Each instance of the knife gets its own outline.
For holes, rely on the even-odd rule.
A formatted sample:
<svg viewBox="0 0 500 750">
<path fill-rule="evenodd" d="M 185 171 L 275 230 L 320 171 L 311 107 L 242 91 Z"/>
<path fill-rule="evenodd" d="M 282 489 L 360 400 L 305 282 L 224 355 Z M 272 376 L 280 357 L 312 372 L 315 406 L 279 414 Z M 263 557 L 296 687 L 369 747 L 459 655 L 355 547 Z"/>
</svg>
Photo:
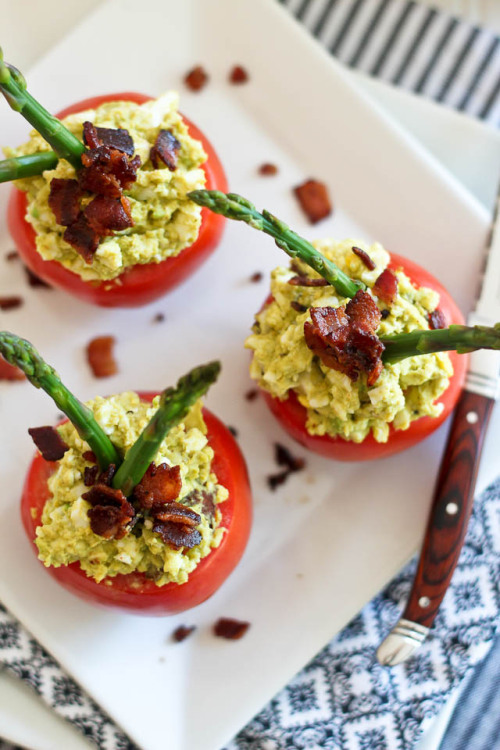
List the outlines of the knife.
<svg viewBox="0 0 500 750">
<path fill-rule="evenodd" d="M 382 665 L 393 666 L 407 660 L 427 637 L 450 582 L 462 548 L 473 503 L 475 485 L 484 439 L 495 400 L 499 397 L 500 351 L 479 350 L 471 353 L 465 385 L 456 407 L 434 492 L 431 508 L 417 570 L 406 607 L 401 618 L 378 648 L 377 659 Z M 498 193 L 481 290 L 475 311 L 468 316 L 468 325 L 491 325 L 500 320 L 500 192 Z"/>
</svg>

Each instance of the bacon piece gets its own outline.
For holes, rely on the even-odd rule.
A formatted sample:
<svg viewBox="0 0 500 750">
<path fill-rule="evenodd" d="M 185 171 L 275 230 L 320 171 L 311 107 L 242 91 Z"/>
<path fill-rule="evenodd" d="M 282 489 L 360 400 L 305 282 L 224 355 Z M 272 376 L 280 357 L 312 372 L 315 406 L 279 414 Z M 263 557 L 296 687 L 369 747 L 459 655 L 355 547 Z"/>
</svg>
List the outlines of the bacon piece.
<svg viewBox="0 0 500 750">
<path fill-rule="evenodd" d="M 308 307 L 294 300 L 292 300 L 290 304 L 290 305 L 295 311 L 299 313 L 303 313 L 307 311 Z"/>
<path fill-rule="evenodd" d="M 91 122 L 87 121 L 83 125 L 83 140 L 86 146 L 91 149 L 99 147 L 101 145 L 105 145 L 113 149 L 116 149 L 130 156 L 134 154 L 134 142 L 127 129 L 118 128 L 106 128 L 94 126 Z"/>
<path fill-rule="evenodd" d="M 90 450 L 83 452 L 82 456 L 85 460 L 90 462 L 93 463 L 97 463 L 97 459 L 95 453 Z"/>
<path fill-rule="evenodd" d="M 5 258 L 8 262 L 11 262 L 19 259 L 19 255 L 16 249 L 12 250 L 11 250 L 6 253 Z"/>
<path fill-rule="evenodd" d="M 25 376 L 23 372 L 17 367 L 12 365 L 6 361 L 0 356 L 0 380 L 13 381 L 18 381 L 25 380 Z"/>
<path fill-rule="evenodd" d="M 202 540 L 201 533 L 196 529 L 192 529 L 179 523 L 156 521 L 153 525 L 153 531 L 160 534 L 164 542 L 178 548 L 182 547 L 191 548 L 199 544 Z"/>
<path fill-rule="evenodd" d="M 382 367 L 381 357 L 384 347 L 375 333 L 382 317 L 373 299 L 367 292 L 359 290 L 345 308 L 317 307 L 310 310 L 312 322 L 306 321 L 304 325 L 304 333 L 307 346 L 318 356 L 325 365 L 345 373 L 355 382 L 361 373 L 366 372 L 368 385 L 373 385 L 380 374 Z"/>
<path fill-rule="evenodd" d="M 61 459 L 69 448 L 61 437 L 56 429 L 51 426 L 43 426 L 36 428 L 29 428 L 28 431 L 43 458 L 48 461 L 56 461 Z"/>
<path fill-rule="evenodd" d="M 55 217 L 57 224 L 64 226 L 69 226 L 77 220 L 80 211 L 80 207 L 79 203 L 82 196 L 82 192 L 76 179 L 69 179 L 53 178 L 50 183 L 50 189 L 48 203 Z"/>
<path fill-rule="evenodd" d="M 300 275 L 295 276 L 290 278 L 288 284 L 295 286 L 314 287 L 319 287 L 328 286 L 329 282 L 323 278 L 311 278 L 306 276 Z"/>
<path fill-rule="evenodd" d="M 296 472 L 304 469 L 306 463 L 304 458 L 295 457 L 287 447 L 275 442 L 275 459 L 278 465 L 286 467 L 290 472 Z"/>
<path fill-rule="evenodd" d="M 182 642 L 187 638 L 196 630 L 196 626 L 191 626 L 189 627 L 180 625 L 173 632 L 171 636 L 172 640 L 176 642 Z"/>
<path fill-rule="evenodd" d="M 263 276 L 263 273 L 258 271 L 258 272 L 253 273 L 250 277 L 250 281 L 253 283 L 258 283 L 262 280 Z"/>
<path fill-rule="evenodd" d="M 99 467 L 96 465 L 89 467 L 85 467 L 84 472 L 84 485 L 88 487 L 92 486 L 97 482 L 97 478 L 99 473 Z"/>
<path fill-rule="evenodd" d="M 129 188 L 137 178 L 136 172 L 142 163 L 139 156 L 129 159 L 127 155 L 117 150 L 103 145 L 86 152 L 82 156 L 82 164 L 84 168 L 79 171 L 78 176 L 80 187 L 85 190 L 101 195 L 105 195 L 112 198 L 121 198 L 121 190 Z"/>
<path fill-rule="evenodd" d="M 95 377 L 102 378 L 112 376 L 118 372 L 117 365 L 113 355 L 113 348 L 115 341 L 114 336 L 101 336 L 95 338 L 90 341 L 87 347 L 87 356 L 89 364 Z"/>
<path fill-rule="evenodd" d="M 178 497 L 181 490 L 182 483 L 179 465 L 171 467 L 164 463 L 157 466 L 151 462 L 142 479 L 134 490 L 134 497 L 138 502 L 140 507 L 144 509 L 150 509 L 154 506 L 170 503 Z"/>
<path fill-rule="evenodd" d="M 243 66 L 239 65 L 235 65 L 231 70 L 229 76 L 229 81 L 233 84 L 241 84 L 245 83 L 249 80 L 249 76 L 247 70 Z"/>
<path fill-rule="evenodd" d="M 98 481 L 100 484 L 104 484 L 110 487 L 113 478 L 116 472 L 116 468 L 115 464 L 110 464 L 100 475 Z"/>
<path fill-rule="evenodd" d="M 135 511 L 133 507 L 128 501 L 121 490 L 100 483 L 94 485 L 89 491 L 83 494 L 82 498 L 89 502 L 92 507 L 87 511 L 91 528 L 94 533 L 107 539 L 122 539 L 127 532 L 127 527 L 135 516 Z"/>
<path fill-rule="evenodd" d="M 254 401 L 257 398 L 259 394 L 258 389 L 251 389 L 246 392 L 245 397 L 246 400 L 252 402 L 250 401 Z"/>
<path fill-rule="evenodd" d="M 98 234 L 89 224 L 83 212 L 81 212 L 76 222 L 67 227 L 63 235 L 63 239 L 76 250 L 87 264 L 91 263 L 98 246 L 100 238 Z"/>
<path fill-rule="evenodd" d="M 202 66 L 198 65 L 192 69 L 185 75 L 184 80 L 185 85 L 192 91 L 200 91 L 207 83 L 209 79 L 208 75 Z"/>
<path fill-rule="evenodd" d="M 275 176 L 278 172 L 278 168 L 275 164 L 271 163 L 263 163 L 258 170 L 259 174 L 263 176 Z"/>
<path fill-rule="evenodd" d="M 156 520 L 164 522 L 170 522 L 183 525 L 190 528 L 198 525 L 201 521 L 201 516 L 190 508 L 180 503 L 172 502 L 161 504 L 161 507 L 153 507 L 153 513 Z"/>
<path fill-rule="evenodd" d="M 133 222 L 130 211 L 130 204 L 127 198 L 123 195 L 120 199 L 116 199 L 101 195 L 98 195 L 87 205 L 84 211 L 85 216 L 90 226 L 101 236 L 111 235 L 115 231 L 122 231 L 133 226 Z"/>
<path fill-rule="evenodd" d="M 178 153 L 182 145 L 170 130 L 161 129 L 158 134 L 154 144 L 150 150 L 150 159 L 155 170 L 160 168 L 160 161 L 166 165 L 171 172 L 176 170 L 178 162 Z"/>
<path fill-rule="evenodd" d="M 0 310 L 6 311 L 18 308 L 23 305 L 24 299 L 20 296 L 2 296 L 0 299 Z"/>
<path fill-rule="evenodd" d="M 397 293 L 398 283 L 397 277 L 391 269 L 386 268 L 380 275 L 375 282 L 372 291 L 382 302 L 389 306 L 393 303 Z"/>
<path fill-rule="evenodd" d="M 432 312 L 428 315 L 428 319 L 429 327 L 432 330 L 445 328 L 447 325 L 446 319 L 442 311 L 438 308 Z"/>
<path fill-rule="evenodd" d="M 352 251 L 364 264 L 369 270 L 374 270 L 376 267 L 376 265 L 372 258 L 362 249 L 353 245 Z"/>
<path fill-rule="evenodd" d="M 250 627 L 250 623 L 246 621 L 241 621 L 231 618 L 219 618 L 214 626 L 214 634 L 218 637 L 233 640 L 237 640 L 243 637 Z"/>
<path fill-rule="evenodd" d="M 40 278 L 35 274 L 26 266 L 24 266 L 24 271 L 25 271 L 29 286 L 33 288 L 41 288 L 52 289 L 52 287 Z"/>
<path fill-rule="evenodd" d="M 332 207 L 327 188 L 325 184 L 313 179 L 311 179 L 294 188 L 294 192 L 304 212 L 311 223 L 316 223 L 330 215 L 332 212 Z"/>
<path fill-rule="evenodd" d="M 287 470 L 283 470 L 283 471 L 267 476 L 267 483 L 270 489 L 273 491 L 279 486 L 283 484 L 287 480 L 291 473 Z"/>
</svg>

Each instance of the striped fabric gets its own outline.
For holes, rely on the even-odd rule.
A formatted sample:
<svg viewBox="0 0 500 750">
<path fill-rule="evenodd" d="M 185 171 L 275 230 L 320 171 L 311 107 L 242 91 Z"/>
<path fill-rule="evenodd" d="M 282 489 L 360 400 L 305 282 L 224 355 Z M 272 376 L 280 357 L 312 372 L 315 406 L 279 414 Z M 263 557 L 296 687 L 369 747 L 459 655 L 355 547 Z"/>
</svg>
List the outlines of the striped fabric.
<svg viewBox="0 0 500 750">
<path fill-rule="evenodd" d="M 500 38 L 493 32 L 412 0 L 279 0 L 339 61 L 351 67 L 484 120 L 496 126 L 500 126 Z"/>
</svg>

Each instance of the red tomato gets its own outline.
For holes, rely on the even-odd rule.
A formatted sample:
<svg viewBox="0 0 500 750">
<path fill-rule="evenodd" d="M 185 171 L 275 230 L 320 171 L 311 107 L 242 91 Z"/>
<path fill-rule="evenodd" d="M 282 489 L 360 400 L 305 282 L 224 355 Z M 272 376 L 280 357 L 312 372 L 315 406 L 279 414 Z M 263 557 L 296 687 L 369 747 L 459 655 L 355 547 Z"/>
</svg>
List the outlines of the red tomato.
<svg viewBox="0 0 500 750">
<path fill-rule="evenodd" d="M 468 357 L 452 351 L 448 353 L 454 369 L 454 374 L 447 389 L 438 400 L 445 406 L 440 416 L 434 418 L 425 416 L 411 422 L 408 430 L 395 430 L 391 425 L 387 443 L 378 443 L 371 433 L 360 444 L 338 437 L 311 435 L 306 428 L 307 410 L 299 402 L 293 390 L 285 401 L 272 397 L 266 390 L 262 391 L 266 403 L 283 428 L 298 442 L 313 451 L 329 458 L 345 461 L 357 461 L 377 459 L 397 453 L 414 445 L 426 437 L 440 426 L 454 408 L 464 383 L 467 366 Z M 460 324 L 464 322 L 462 314 L 445 288 L 429 273 L 413 262 L 396 254 L 392 254 L 390 267 L 394 269 L 402 268 L 414 284 L 431 288 L 438 292 L 440 296 L 439 307 L 444 314 L 447 324 Z"/>
<path fill-rule="evenodd" d="M 25 219 L 27 201 L 25 192 L 13 189 L 9 200 L 7 221 L 10 233 L 24 262 L 34 273 L 52 286 L 62 289 L 87 302 L 104 307 L 135 307 L 144 305 L 162 296 L 181 282 L 209 257 L 219 242 L 224 228 L 225 218 L 202 208 L 202 222 L 197 240 L 175 257 L 167 259 L 159 263 L 139 264 L 131 267 L 114 280 L 102 282 L 85 282 L 79 276 L 55 261 L 47 261 L 36 251 L 34 228 Z M 200 130 L 186 118 L 184 120 L 191 136 L 201 142 L 208 158 L 202 166 L 206 175 L 206 188 L 227 191 L 227 181 L 221 164 L 212 146 Z M 126 100 L 141 104 L 152 98 L 132 91 L 98 96 L 75 103 L 58 113 L 58 117 L 64 117 L 70 114 L 98 106 L 107 101 Z"/>
<path fill-rule="evenodd" d="M 208 440 L 215 453 L 212 463 L 212 469 L 220 483 L 229 490 L 229 498 L 219 506 L 222 516 L 221 525 L 227 529 L 219 546 L 210 552 L 189 575 L 188 581 L 183 584 L 170 583 L 160 587 L 140 572 L 106 578 L 99 583 L 87 576 L 78 563 L 58 567 L 45 568 L 61 585 L 73 593 L 90 602 L 138 614 L 164 616 L 192 608 L 209 598 L 221 585 L 239 562 L 248 541 L 252 517 L 250 486 L 245 461 L 235 440 L 230 432 L 212 413 L 205 409 L 204 417 L 208 430 Z M 34 541 L 36 527 L 40 525 L 43 508 L 50 496 L 47 480 L 57 467 L 57 463 L 45 461 L 39 454 L 33 460 L 26 479 L 21 502 L 22 521 L 29 540 Z M 141 393 L 142 398 L 151 400 L 155 393 Z"/>
</svg>

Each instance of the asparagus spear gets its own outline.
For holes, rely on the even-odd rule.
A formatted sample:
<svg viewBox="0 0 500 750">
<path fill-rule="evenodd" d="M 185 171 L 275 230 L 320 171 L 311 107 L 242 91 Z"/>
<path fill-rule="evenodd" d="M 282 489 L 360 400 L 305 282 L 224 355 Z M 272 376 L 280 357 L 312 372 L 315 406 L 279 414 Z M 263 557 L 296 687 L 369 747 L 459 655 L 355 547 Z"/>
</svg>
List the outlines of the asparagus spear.
<svg viewBox="0 0 500 750">
<path fill-rule="evenodd" d="M 118 466 L 121 462 L 121 458 L 116 448 L 95 419 L 93 413 L 70 392 L 63 384 L 54 369 L 45 362 L 31 343 L 8 332 L 4 331 L 0 333 L 0 354 L 11 364 L 20 368 L 35 387 L 43 389 L 54 401 L 57 406 L 71 421 L 81 438 L 86 441 L 96 456 L 100 468 L 104 470 L 111 464 Z"/>
<path fill-rule="evenodd" d="M 430 353 L 451 350 L 455 350 L 459 353 L 465 353 L 480 349 L 491 349 L 500 350 L 500 322 L 491 327 L 479 325 L 471 327 L 460 325 L 451 325 L 447 328 L 432 330 L 416 330 L 406 333 L 382 337 L 381 341 L 384 345 L 385 349 L 382 356 L 383 363 L 395 363 L 408 357 Z"/>
<path fill-rule="evenodd" d="M 81 156 L 85 150 L 83 145 L 57 118 L 52 115 L 28 93 L 25 79 L 18 70 L 3 60 L 3 53 L 0 47 L 0 89 L 12 109 L 21 113 L 24 118 L 35 128 L 50 145 L 59 157 L 66 159 L 76 168 L 81 167 Z"/>
<path fill-rule="evenodd" d="M 54 169 L 58 161 L 58 155 L 53 151 L 47 151 L 19 157 L 13 157 L 0 161 L 0 183 L 38 175 L 47 170 Z"/>
<path fill-rule="evenodd" d="M 159 408 L 134 444 L 127 453 L 113 480 L 113 487 L 121 489 L 125 496 L 130 495 L 134 487 L 140 482 L 168 432 L 185 418 L 193 404 L 201 397 L 216 380 L 220 371 L 220 364 L 217 360 L 195 368 L 179 379 L 176 388 L 171 387 L 166 389 L 161 395 Z"/>
<path fill-rule="evenodd" d="M 230 219 L 243 221 L 251 226 L 268 234 L 274 238 L 277 245 L 293 258 L 298 257 L 312 268 L 330 283 L 342 297 L 352 298 L 358 290 L 367 288 L 362 282 L 352 280 L 331 261 L 326 258 L 306 240 L 295 233 L 282 221 L 266 210 L 260 214 L 251 202 L 239 195 L 234 193 L 225 194 L 215 190 L 196 190 L 188 193 L 188 197 L 196 203 Z"/>
</svg>

